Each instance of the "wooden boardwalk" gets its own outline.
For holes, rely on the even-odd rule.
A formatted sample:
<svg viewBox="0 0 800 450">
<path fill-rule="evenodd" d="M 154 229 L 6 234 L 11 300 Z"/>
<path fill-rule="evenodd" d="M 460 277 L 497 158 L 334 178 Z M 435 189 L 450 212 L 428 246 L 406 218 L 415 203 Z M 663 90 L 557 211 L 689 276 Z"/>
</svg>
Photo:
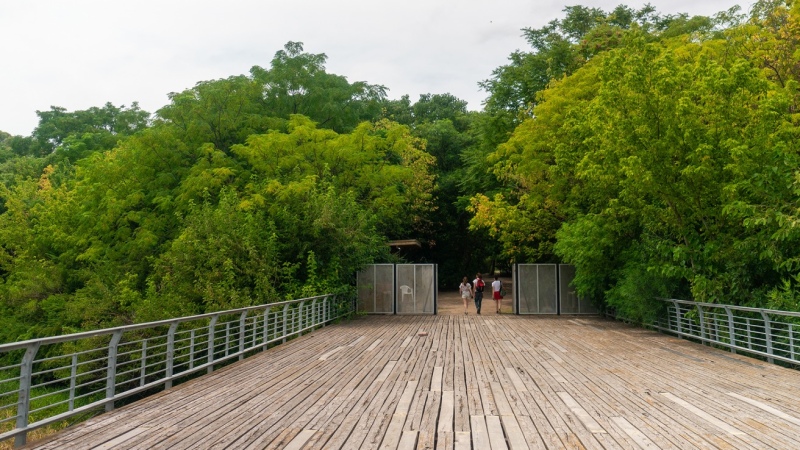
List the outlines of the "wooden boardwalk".
<svg viewBox="0 0 800 450">
<path fill-rule="evenodd" d="M 120 448 L 155 449 L 236 448 L 329 449 L 504 449 L 585 448 L 589 449 L 686 448 L 729 449 L 800 448 L 800 372 L 779 367 L 600 318 L 470 316 L 372 316 L 324 328 L 201 378 L 69 428 L 43 442 L 31 444 L 31 448 L 61 449 Z"/>
</svg>

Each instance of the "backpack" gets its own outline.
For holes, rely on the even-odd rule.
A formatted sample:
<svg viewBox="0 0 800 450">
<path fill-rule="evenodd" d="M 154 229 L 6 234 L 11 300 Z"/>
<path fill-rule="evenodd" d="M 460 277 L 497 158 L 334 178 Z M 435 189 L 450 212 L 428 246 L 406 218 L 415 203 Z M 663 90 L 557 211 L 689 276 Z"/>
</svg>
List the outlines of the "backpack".
<svg viewBox="0 0 800 450">
<path fill-rule="evenodd" d="M 476 284 L 475 291 L 478 292 L 482 292 L 484 291 L 484 287 L 485 285 L 482 279 L 478 279 Z"/>
</svg>

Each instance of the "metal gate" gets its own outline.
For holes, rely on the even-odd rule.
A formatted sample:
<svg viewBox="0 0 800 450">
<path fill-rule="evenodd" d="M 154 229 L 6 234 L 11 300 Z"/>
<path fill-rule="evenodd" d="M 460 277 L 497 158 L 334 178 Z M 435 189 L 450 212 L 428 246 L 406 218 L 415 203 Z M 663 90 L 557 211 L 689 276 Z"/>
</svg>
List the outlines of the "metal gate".
<svg viewBox="0 0 800 450">
<path fill-rule="evenodd" d="M 557 264 L 517 264 L 515 267 L 513 284 L 516 291 L 515 302 L 517 314 L 558 314 L 558 297 Z"/>
<path fill-rule="evenodd" d="M 560 314 L 598 314 L 600 310 L 588 299 L 578 297 L 574 287 L 570 286 L 575 276 L 575 267 L 571 265 L 559 265 Z"/>
<path fill-rule="evenodd" d="M 374 314 L 437 314 L 437 266 L 433 264 L 375 264 L 367 266 L 357 274 L 358 311 Z"/>
<path fill-rule="evenodd" d="M 589 299 L 579 298 L 571 284 L 575 276 L 575 267 L 571 265 L 553 264 L 516 264 L 513 271 L 515 293 L 514 306 L 514 313 L 519 314 L 598 314 L 599 310 Z"/>
<path fill-rule="evenodd" d="M 394 264 L 375 264 L 366 267 L 357 274 L 358 311 L 376 314 L 394 314 L 394 295 L 395 289 L 394 268 Z"/>
<path fill-rule="evenodd" d="M 436 264 L 399 264 L 395 266 L 396 280 L 396 314 L 436 314 Z"/>
</svg>

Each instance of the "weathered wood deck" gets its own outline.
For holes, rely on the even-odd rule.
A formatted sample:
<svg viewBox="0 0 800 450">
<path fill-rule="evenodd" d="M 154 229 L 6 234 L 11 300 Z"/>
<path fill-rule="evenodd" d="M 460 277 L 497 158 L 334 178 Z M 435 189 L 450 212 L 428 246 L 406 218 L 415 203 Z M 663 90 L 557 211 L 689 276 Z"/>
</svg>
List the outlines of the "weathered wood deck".
<svg viewBox="0 0 800 450">
<path fill-rule="evenodd" d="M 45 442 L 30 447 L 53 449 L 126 448 L 254 448 L 408 449 L 673 448 L 798 448 L 800 441 L 800 372 L 779 367 L 600 318 L 589 318 L 452 315 L 429 317 L 367 317 L 322 329 L 204 377 L 69 428 Z"/>
</svg>

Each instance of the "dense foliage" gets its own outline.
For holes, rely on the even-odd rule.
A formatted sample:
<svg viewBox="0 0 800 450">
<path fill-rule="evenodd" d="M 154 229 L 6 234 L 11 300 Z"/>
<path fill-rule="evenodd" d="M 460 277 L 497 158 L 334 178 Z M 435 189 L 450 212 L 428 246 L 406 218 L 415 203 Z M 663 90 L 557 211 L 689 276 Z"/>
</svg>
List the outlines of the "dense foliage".
<svg viewBox="0 0 800 450">
<path fill-rule="evenodd" d="M 793 1 L 767 0 L 756 3 L 748 17 L 735 8 L 712 17 L 661 16 L 649 5 L 637 11 L 622 5 L 609 12 L 581 6 L 566 7 L 564 18 L 523 31 L 531 50 L 516 52 L 481 85 L 489 93 L 483 112 L 468 111 L 465 102 L 449 94 L 424 94 L 413 104 L 408 96 L 389 101 L 384 86 L 353 81 L 325 71 L 326 55 L 305 53 L 301 43 L 289 42 L 266 67 L 254 66 L 248 74 L 197 83 L 192 89 L 170 94 L 170 102 L 151 116 L 134 104 L 130 107 L 112 105 L 71 112 L 57 106 L 39 113 L 39 125 L 28 138 L 0 132 L 0 342 L 243 306 L 326 292 L 347 291 L 362 264 L 401 258 L 439 263 L 441 287 L 453 287 L 464 274 L 507 269 L 514 262 L 562 262 L 576 265 L 578 292 L 634 317 L 647 315 L 653 295 L 800 310 L 798 88 L 800 81 L 800 6 Z M 390 256 L 387 240 L 417 238 L 424 248 Z"/>
<path fill-rule="evenodd" d="M 537 94 L 531 117 L 522 119 L 509 139 L 489 156 L 495 173 L 507 186 L 492 197 L 475 195 L 473 226 L 488 228 L 502 243 L 506 256 L 518 259 L 555 259 L 577 265 L 576 285 L 579 291 L 635 317 L 646 314 L 647 297 L 668 295 L 713 302 L 746 304 L 798 310 L 798 168 L 798 81 L 800 6 L 791 2 L 761 2 L 747 21 L 733 9 L 710 20 L 677 20 L 665 27 L 616 26 L 611 15 L 600 19 L 594 30 L 613 30 L 613 46 L 582 61 L 569 76 L 556 78 Z M 596 34 L 590 32 L 573 37 L 575 53 Z"/>
</svg>

